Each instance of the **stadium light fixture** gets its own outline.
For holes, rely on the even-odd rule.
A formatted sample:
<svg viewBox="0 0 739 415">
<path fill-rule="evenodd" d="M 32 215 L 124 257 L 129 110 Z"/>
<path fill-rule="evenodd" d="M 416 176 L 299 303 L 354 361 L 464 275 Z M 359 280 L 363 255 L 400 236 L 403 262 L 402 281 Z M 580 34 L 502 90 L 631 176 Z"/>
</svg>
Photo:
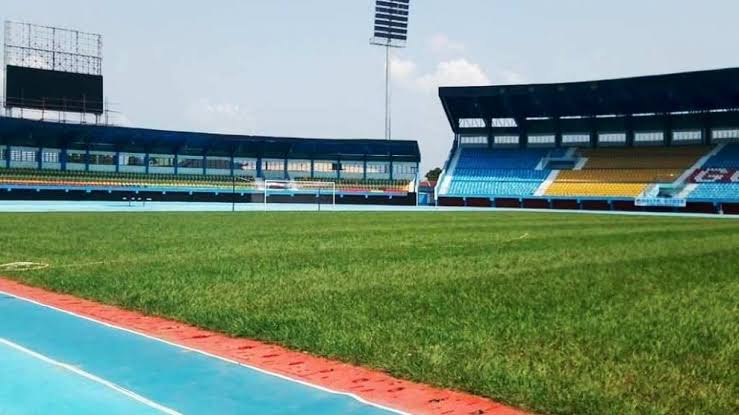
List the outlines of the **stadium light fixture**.
<svg viewBox="0 0 739 415">
<path fill-rule="evenodd" d="M 386 63 L 385 67 L 386 71 L 385 88 L 385 138 L 390 141 L 392 134 L 390 88 L 391 67 L 390 48 L 405 48 L 407 41 L 407 35 L 410 5 L 410 0 L 376 0 L 374 26 L 374 36 L 370 39 L 370 44 L 385 47 L 386 51 Z"/>
</svg>

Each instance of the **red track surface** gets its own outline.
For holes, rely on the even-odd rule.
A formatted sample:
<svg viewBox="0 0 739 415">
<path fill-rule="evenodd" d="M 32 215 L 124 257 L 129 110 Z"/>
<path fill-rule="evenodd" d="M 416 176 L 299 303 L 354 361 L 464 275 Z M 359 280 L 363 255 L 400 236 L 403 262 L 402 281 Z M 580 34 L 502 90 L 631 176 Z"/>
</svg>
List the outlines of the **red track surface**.
<svg viewBox="0 0 739 415">
<path fill-rule="evenodd" d="M 170 320 L 150 316 L 36 288 L 0 278 L 0 291 L 12 294 L 103 322 L 165 340 L 295 379 L 337 391 L 351 393 L 372 402 L 413 414 L 446 415 L 525 415 L 524 412 L 472 395 L 428 386 L 394 378 L 384 373 L 288 350 L 282 347 L 245 339 L 237 339 Z"/>
</svg>

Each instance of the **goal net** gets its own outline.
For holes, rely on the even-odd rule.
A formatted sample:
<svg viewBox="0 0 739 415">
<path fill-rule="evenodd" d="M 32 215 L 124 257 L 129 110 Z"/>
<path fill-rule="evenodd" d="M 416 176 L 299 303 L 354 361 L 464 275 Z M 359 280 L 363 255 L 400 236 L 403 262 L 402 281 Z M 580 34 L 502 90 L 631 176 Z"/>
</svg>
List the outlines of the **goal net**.
<svg viewBox="0 0 739 415">
<path fill-rule="evenodd" d="M 265 210 L 269 209 L 269 206 L 278 203 L 291 203 L 314 204 L 319 211 L 326 206 L 333 208 L 336 203 L 336 182 L 307 181 L 278 180 L 264 180 L 264 202 Z"/>
</svg>

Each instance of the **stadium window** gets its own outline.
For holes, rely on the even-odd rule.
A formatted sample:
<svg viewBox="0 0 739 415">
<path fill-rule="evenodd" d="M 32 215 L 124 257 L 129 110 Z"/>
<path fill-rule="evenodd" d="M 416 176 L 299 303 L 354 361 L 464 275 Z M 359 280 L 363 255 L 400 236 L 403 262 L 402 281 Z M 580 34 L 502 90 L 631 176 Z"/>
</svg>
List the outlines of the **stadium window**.
<svg viewBox="0 0 739 415">
<path fill-rule="evenodd" d="M 494 141 L 495 144 L 518 144 L 519 142 L 519 136 L 513 135 L 503 135 L 499 136 L 495 136 Z"/>
<path fill-rule="evenodd" d="M 203 169 L 203 158 L 198 156 L 179 156 L 177 162 L 178 168 L 182 168 Z"/>
<path fill-rule="evenodd" d="M 461 118 L 463 119 L 459 119 L 459 127 L 462 128 L 485 128 L 485 123 L 484 119 L 480 118 Z"/>
<path fill-rule="evenodd" d="M 342 172 L 344 172 L 352 174 L 363 174 L 364 172 L 364 164 L 361 162 L 342 162 L 341 166 L 342 170 Z"/>
<path fill-rule="evenodd" d="M 11 161 L 16 162 L 37 162 L 37 152 L 35 151 L 27 150 L 13 149 L 10 154 Z"/>
<path fill-rule="evenodd" d="M 659 143 L 664 142 L 664 133 L 660 131 L 654 131 L 650 132 L 636 132 L 634 138 L 635 143 Z"/>
<path fill-rule="evenodd" d="M 145 166 L 145 158 L 142 156 L 136 156 L 130 155 L 125 158 L 123 163 L 121 163 L 122 165 L 133 166 Z"/>
<path fill-rule="evenodd" d="M 292 161 L 288 161 L 288 169 L 289 171 L 298 172 L 310 172 L 310 163 L 309 161 L 299 160 L 290 160 Z"/>
<path fill-rule="evenodd" d="M 230 170 L 231 165 L 230 158 L 216 158 L 210 157 L 206 159 L 206 169 L 217 170 Z"/>
<path fill-rule="evenodd" d="M 564 134 L 562 138 L 562 143 L 566 145 L 589 144 L 590 142 L 590 134 L 581 133 L 579 134 Z"/>
<path fill-rule="evenodd" d="M 487 143 L 487 136 L 473 135 L 461 135 L 460 138 L 460 143 L 464 145 L 476 145 L 481 144 L 486 145 Z"/>
<path fill-rule="evenodd" d="M 712 139 L 716 141 L 723 141 L 734 140 L 739 139 L 739 129 L 722 128 L 720 129 L 712 129 Z"/>
<path fill-rule="evenodd" d="M 493 127 L 505 128 L 518 127 L 518 125 L 514 118 L 493 118 L 491 121 Z"/>
<path fill-rule="evenodd" d="M 616 144 L 626 144 L 626 133 L 602 133 L 598 135 L 598 139 L 599 143 Z"/>
<path fill-rule="evenodd" d="M 85 164 L 86 162 L 86 154 L 81 152 L 73 152 L 69 151 L 67 155 L 67 161 L 68 163 L 79 164 Z"/>
<path fill-rule="evenodd" d="M 154 167 L 174 167 L 174 156 L 166 155 L 149 155 L 149 166 Z"/>
<path fill-rule="evenodd" d="M 256 170 L 257 165 L 256 160 L 252 159 L 234 159 L 234 170 Z"/>
<path fill-rule="evenodd" d="M 7 160 L 7 155 L 8 151 L 6 147 L 5 149 L 4 147 L 0 149 L 0 160 Z M 0 167 L 4 167 L 4 164 L 1 166 Z"/>
<path fill-rule="evenodd" d="M 387 174 L 388 172 L 388 163 L 368 163 L 367 166 L 367 173 L 370 174 Z"/>
<path fill-rule="evenodd" d="M 45 163 L 59 163 L 60 161 L 60 151 L 55 149 L 50 149 L 48 150 L 43 150 L 42 153 L 42 162 Z"/>
<path fill-rule="evenodd" d="M 531 135 L 527 137 L 530 144 L 554 144 L 556 140 L 554 135 Z"/>
<path fill-rule="evenodd" d="M 417 169 L 416 165 L 410 163 L 404 164 L 397 163 L 399 164 L 394 164 L 394 174 L 401 175 L 416 175 L 417 173 Z"/>
<path fill-rule="evenodd" d="M 688 141 L 701 141 L 703 136 L 701 130 L 683 130 L 681 131 L 673 131 L 673 142 Z"/>
<path fill-rule="evenodd" d="M 314 171 L 317 172 L 325 173 L 332 172 L 333 170 L 333 164 L 332 162 L 324 161 L 315 161 L 314 164 Z"/>
<path fill-rule="evenodd" d="M 284 160 L 263 160 L 262 163 L 262 169 L 265 171 L 283 171 L 285 167 L 284 164 Z"/>
<path fill-rule="evenodd" d="M 115 165 L 115 154 L 95 153 L 91 153 L 89 156 L 89 164 L 94 165 Z"/>
</svg>

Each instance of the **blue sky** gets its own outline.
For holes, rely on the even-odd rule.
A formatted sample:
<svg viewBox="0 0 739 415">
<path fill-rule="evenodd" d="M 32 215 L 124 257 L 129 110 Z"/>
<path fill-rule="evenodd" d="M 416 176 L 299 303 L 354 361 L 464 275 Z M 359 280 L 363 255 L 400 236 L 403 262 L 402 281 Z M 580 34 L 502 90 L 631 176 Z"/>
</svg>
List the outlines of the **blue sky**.
<svg viewBox="0 0 739 415">
<path fill-rule="evenodd" d="M 176 0 L 64 0 L 3 0 L 0 19 L 60 26 L 100 33 L 104 36 L 104 66 L 106 96 L 123 115 L 119 121 L 132 126 L 186 130 L 312 137 L 375 138 L 383 137 L 384 51 L 368 45 L 374 0 Z M 739 13 L 739 2 L 732 0 L 557 0 L 413 0 L 408 47 L 394 56 L 394 137 L 419 140 L 426 169 L 441 164 L 450 149 L 451 133 L 435 90 L 440 85 L 467 85 L 501 83 L 570 81 L 739 66 L 739 27 L 734 20 Z"/>
</svg>

